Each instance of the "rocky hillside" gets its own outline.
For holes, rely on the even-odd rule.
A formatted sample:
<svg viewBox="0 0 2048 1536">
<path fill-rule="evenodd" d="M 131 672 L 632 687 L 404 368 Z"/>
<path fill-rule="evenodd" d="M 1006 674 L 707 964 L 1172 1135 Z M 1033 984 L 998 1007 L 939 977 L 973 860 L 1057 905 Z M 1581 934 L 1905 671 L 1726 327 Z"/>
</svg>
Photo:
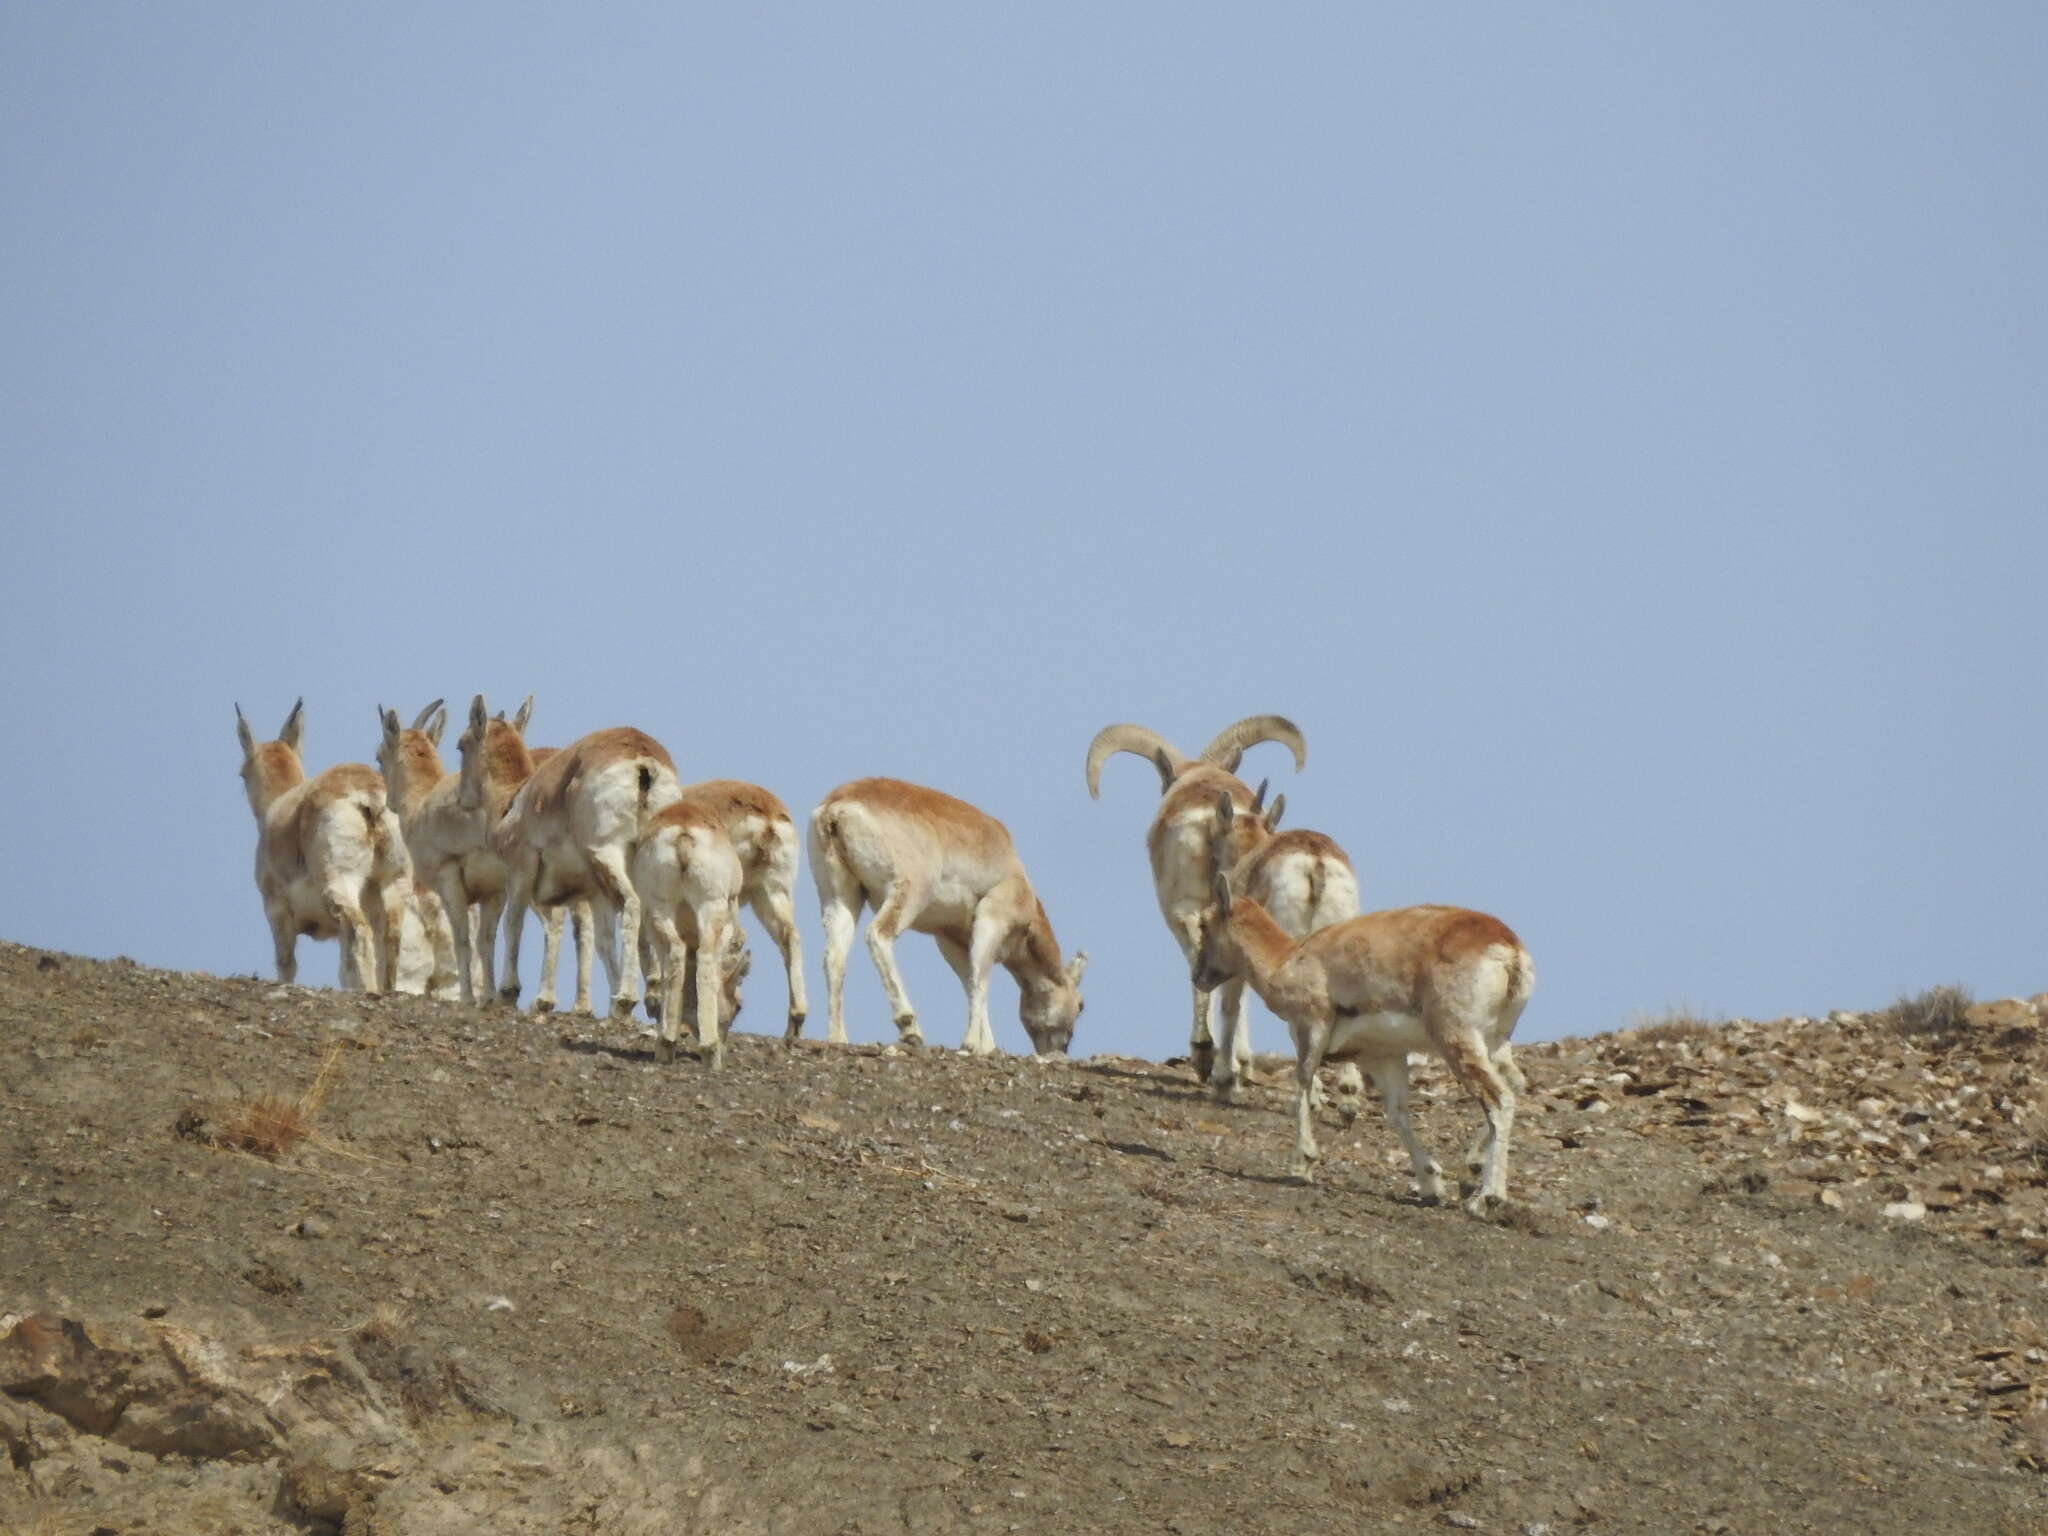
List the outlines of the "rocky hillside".
<svg viewBox="0 0 2048 1536">
<path fill-rule="evenodd" d="M 1276 1085 L 1227 1110 L 1198 1095 L 1182 1067 L 1103 1057 L 1054 1066 L 737 1039 L 721 1075 L 687 1058 L 663 1069 L 630 1027 L 160 972 L 0 945 L 0 1080 L 9 1175 L 0 1236 L 0 1530 L 57 1533 L 1183 1532 L 1454 1528 L 1488 1531 L 2038 1531 L 2048 1514 L 2048 1339 L 2041 1334 L 2048 1191 L 2042 1019 L 2024 1002 L 1904 1020 L 1880 1016 L 1660 1027 L 1529 1049 L 1509 1215 L 1492 1224 L 1410 1201 L 1403 1160 L 1375 1110 L 1325 1130 L 1322 1183 L 1286 1183 L 1287 1097 Z M 1448 1156 L 1471 1136 L 1473 1113 L 1431 1078 L 1419 1094 L 1422 1133 Z"/>
</svg>

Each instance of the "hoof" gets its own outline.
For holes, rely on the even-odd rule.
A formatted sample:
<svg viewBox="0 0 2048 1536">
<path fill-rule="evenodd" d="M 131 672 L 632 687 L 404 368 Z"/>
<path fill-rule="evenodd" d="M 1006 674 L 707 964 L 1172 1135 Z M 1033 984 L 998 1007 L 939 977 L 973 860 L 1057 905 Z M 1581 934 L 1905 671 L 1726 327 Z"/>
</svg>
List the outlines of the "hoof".
<svg viewBox="0 0 2048 1536">
<path fill-rule="evenodd" d="M 500 1002 L 516 1006 L 520 995 L 520 988 L 515 984 L 502 986 L 498 990 L 497 997 Z"/>
<path fill-rule="evenodd" d="M 1232 1105 L 1239 1103 L 1242 1095 L 1242 1082 L 1238 1077 L 1233 1076 L 1214 1080 L 1211 1084 L 1212 1096 L 1220 1103 Z"/>
<path fill-rule="evenodd" d="M 615 1019 L 630 1019 L 640 1001 L 637 997 L 622 995 L 613 997 L 610 1008 L 610 1016 Z"/>
<path fill-rule="evenodd" d="M 550 1014 L 554 1012 L 557 1006 L 556 999 L 551 996 L 541 995 L 534 1000 L 533 1011 L 537 1014 Z"/>
<path fill-rule="evenodd" d="M 724 1052 L 722 1047 L 714 1047 L 702 1053 L 702 1058 L 712 1071 L 722 1071 L 725 1064 Z"/>
<path fill-rule="evenodd" d="M 1212 1042 L 1204 1042 L 1191 1045 L 1190 1051 L 1192 1068 L 1198 1082 L 1209 1082 L 1214 1065 L 1216 1053 Z"/>
<path fill-rule="evenodd" d="M 1467 1213 L 1474 1217 L 1489 1220 L 1498 1217 L 1508 1208 L 1509 1203 L 1505 1197 L 1485 1194 L 1475 1194 L 1463 1202 L 1463 1206 Z"/>
<path fill-rule="evenodd" d="M 657 1062 L 662 1065 L 668 1065 L 673 1063 L 675 1055 L 675 1043 L 664 1037 L 656 1039 L 655 1046 L 655 1053 Z"/>
</svg>

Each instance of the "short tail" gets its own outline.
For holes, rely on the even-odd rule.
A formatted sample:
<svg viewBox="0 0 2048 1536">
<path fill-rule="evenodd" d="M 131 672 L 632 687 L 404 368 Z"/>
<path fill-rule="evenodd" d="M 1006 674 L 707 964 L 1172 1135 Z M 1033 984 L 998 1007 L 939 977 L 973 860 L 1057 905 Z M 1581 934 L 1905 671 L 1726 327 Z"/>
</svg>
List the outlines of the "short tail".
<svg viewBox="0 0 2048 1536">
<path fill-rule="evenodd" d="M 857 917 L 865 897 L 865 892 L 845 854 L 837 806 L 829 803 L 819 807 L 811 816 L 810 835 L 813 878 L 822 898 L 828 895 L 842 897 L 851 892 L 854 896 L 853 909 Z"/>
</svg>

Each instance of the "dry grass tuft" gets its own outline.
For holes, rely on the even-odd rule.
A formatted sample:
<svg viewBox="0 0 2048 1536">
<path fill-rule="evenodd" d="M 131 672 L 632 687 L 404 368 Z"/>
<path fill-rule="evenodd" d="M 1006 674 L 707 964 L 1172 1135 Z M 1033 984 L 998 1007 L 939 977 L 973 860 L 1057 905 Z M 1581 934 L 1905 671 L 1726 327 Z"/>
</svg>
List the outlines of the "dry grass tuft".
<svg viewBox="0 0 2048 1536">
<path fill-rule="evenodd" d="M 351 1331 L 357 1340 L 388 1345 L 395 1342 L 406 1326 L 407 1315 L 403 1308 L 392 1302 L 379 1302 L 370 1317 Z"/>
<path fill-rule="evenodd" d="M 214 1140 L 217 1146 L 246 1152 L 276 1162 L 310 1136 L 336 1076 L 343 1047 L 330 1045 L 310 1087 L 297 1101 L 278 1095 L 260 1095 L 232 1106 Z"/>
<path fill-rule="evenodd" d="M 1900 997 L 1884 1014 L 1894 1031 L 1902 1036 L 1935 1044 L 1945 1043 L 1959 1036 L 1969 1028 L 1967 1013 L 1975 1000 L 1964 986 L 1951 984 L 1932 987 L 1919 993 Z"/>
<path fill-rule="evenodd" d="M 1622 1033 L 1633 1043 L 1654 1045 L 1688 1043 L 1703 1043 L 1714 1038 L 1721 1027 L 1721 1021 L 1708 1019 L 1683 1009 L 1675 1009 L 1659 1015 L 1641 1017 Z"/>
</svg>

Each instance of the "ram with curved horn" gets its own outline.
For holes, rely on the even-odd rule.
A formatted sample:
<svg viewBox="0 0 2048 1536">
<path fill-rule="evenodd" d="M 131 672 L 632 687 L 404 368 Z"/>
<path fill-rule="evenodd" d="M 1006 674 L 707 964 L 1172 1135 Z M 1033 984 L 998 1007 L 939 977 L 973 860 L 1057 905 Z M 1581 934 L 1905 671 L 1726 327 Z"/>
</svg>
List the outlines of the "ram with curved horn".
<svg viewBox="0 0 2048 1536">
<path fill-rule="evenodd" d="M 1125 723 L 1106 726 L 1089 745 L 1085 772 L 1091 797 L 1099 799 L 1102 764 L 1119 751 L 1146 758 L 1160 775 L 1162 799 L 1145 837 L 1159 906 L 1171 934 L 1191 960 L 1201 914 L 1208 904 L 1216 865 L 1213 851 L 1217 802 L 1220 795 L 1257 819 L 1266 816 L 1264 783 L 1256 793 L 1235 775 L 1247 748 L 1268 741 L 1288 747 L 1298 771 L 1305 766 L 1307 750 L 1301 731 L 1290 721 L 1278 715 L 1255 715 L 1228 725 L 1192 760 L 1148 727 Z M 1212 1081 L 1219 1095 L 1233 1095 L 1238 1078 L 1248 1072 L 1251 1052 L 1243 978 L 1237 976 L 1221 987 L 1229 1052 L 1219 1065 L 1211 1023 L 1211 989 L 1195 985 L 1190 1050 L 1198 1079 Z"/>
</svg>

